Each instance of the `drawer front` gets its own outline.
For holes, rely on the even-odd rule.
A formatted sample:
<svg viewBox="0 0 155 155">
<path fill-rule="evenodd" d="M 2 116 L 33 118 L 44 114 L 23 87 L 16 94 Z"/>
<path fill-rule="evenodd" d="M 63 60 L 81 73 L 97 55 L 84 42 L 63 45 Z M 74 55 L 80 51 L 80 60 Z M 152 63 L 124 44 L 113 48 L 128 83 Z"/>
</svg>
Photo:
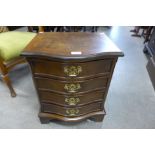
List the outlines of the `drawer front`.
<svg viewBox="0 0 155 155">
<path fill-rule="evenodd" d="M 101 107 L 102 107 L 101 104 L 103 103 L 97 102 L 95 103 L 94 101 L 94 103 L 87 105 L 79 107 L 73 108 L 68 108 L 52 104 L 41 104 L 41 111 L 44 112 L 49 113 L 56 114 L 69 117 L 75 117 L 86 114 L 93 112 L 102 110 Z"/>
<path fill-rule="evenodd" d="M 62 81 L 53 79 L 42 78 L 38 77 L 39 78 L 35 78 L 37 87 L 40 89 L 43 89 L 55 91 L 61 93 L 75 93 L 91 91 L 97 89 L 105 89 L 106 85 L 107 87 L 108 78 L 103 77 L 97 78 L 92 79 L 83 81 L 79 81 L 75 79 L 75 80 Z"/>
<path fill-rule="evenodd" d="M 45 102 L 51 104 L 53 103 L 58 105 L 65 106 L 79 106 L 91 103 L 97 101 L 102 101 L 104 97 L 104 92 L 98 91 L 93 92 L 89 93 L 86 93 L 82 95 L 63 95 L 59 94 L 46 91 L 39 91 L 39 94 L 41 102 Z"/>
<path fill-rule="evenodd" d="M 111 71 L 111 67 L 113 62 L 113 59 L 103 59 L 105 60 L 92 61 L 88 62 L 76 63 L 63 63 L 50 61 L 40 60 L 33 60 L 32 66 L 34 74 L 37 75 L 44 75 L 58 77 L 87 77 L 103 73 L 108 73 Z"/>
</svg>

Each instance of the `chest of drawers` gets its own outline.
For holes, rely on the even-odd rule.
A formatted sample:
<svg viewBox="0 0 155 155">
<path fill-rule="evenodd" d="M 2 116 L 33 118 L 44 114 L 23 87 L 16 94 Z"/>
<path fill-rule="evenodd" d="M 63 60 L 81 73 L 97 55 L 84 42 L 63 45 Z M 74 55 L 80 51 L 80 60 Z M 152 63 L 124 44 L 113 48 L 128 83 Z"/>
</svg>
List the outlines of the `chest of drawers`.
<svg viewBox="0 0 155 155">
<path fill-rule="evenodd" d="M 104 104 L 110 83 L 116 62 L 119 56 L 123 56 L 123 54 L 111 41 L 105 34 L 101 33 L 90 33 L 74 32 L 72 33 L 62 32 L 58 33 L 50 32 L 48 33 L 42 33 L 37 35 L 32 41 L 24 50 L 22 54 L 26 58 L 30 65 L 33 77 L 34 82 L 40 103 L 40 109 L 39 116 L 41 123 L 47 123 L 54 119 L 71 122 L 79 121 L 84 119 L 89 118 L 96 121 L 102 121 L 105 115 Z"/>
</svg>

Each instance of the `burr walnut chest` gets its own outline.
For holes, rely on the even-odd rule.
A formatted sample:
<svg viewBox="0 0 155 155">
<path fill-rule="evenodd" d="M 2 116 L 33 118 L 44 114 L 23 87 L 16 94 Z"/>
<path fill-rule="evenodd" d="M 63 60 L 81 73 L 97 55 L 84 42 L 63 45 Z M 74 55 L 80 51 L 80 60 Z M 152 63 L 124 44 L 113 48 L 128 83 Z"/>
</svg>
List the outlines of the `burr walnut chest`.
<svg viewBox="0 0 155 155">
<path fill-rule="evenodd" d="M 30 65 L 33 77 L 34 82 L 38 96 L 40 104 L 40 109 L 39 116 L 41 123 L 47 123 L 51 120 L 55 119 L 69 122 L 73 122 L 82 120 L 88 118 L 97 121 L 102 121 L 105 115 L 104 104 L 116 62 L 119 56 L 123 56 L 123 54 L 112 42 L 104 33 L 69 32 L 49 32 L 38 34 L 24 50 L 22 54 L 27 60 Z"/>
</svg>

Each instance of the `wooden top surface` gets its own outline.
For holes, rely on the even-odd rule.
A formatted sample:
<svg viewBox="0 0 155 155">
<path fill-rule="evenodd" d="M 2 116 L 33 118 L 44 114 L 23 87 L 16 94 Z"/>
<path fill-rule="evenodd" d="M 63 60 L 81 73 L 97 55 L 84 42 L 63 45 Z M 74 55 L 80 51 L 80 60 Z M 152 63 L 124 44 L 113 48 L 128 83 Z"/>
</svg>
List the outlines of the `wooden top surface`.
<svg viewBox="0 0 155 155">
<path fill-rule="evenodd" d="M 103 33 L 81 32 L 47 32 L 43 33 L 39 33 L 30 43 L 23 51 L 22 55 L 25 56 L 40 55 L 52 57 L 63 58 L 68 58 L 85 57 L 101 55 L 106 55 L 123 56 L 123 54 L 119 48 Z"/>
</svg>

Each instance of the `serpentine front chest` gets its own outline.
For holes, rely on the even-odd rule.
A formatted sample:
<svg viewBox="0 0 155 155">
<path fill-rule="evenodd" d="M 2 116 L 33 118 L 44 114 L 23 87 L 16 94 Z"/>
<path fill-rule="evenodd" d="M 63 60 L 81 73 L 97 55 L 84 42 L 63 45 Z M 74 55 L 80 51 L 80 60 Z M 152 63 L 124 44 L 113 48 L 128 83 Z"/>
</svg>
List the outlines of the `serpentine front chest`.
<svg viewBox="0 0 155 155">
<path fill-rule="evenodd" d="M 40 103 L 40 109 L 39 116 L 41 123 L 47 123 L 51 120 L 55 119 L 70 122 L 79 121 L 84 119 L 89 118 L 96 121 L 102 121 L 105 115 L 104 104 L 116 62 L 119 56 L 123 56 L 123 54 L 112 42 L 104 33 L 70 32 L 48 32 L 38 34 L 24 50 L 21 56 L 25 56 L 30 65 L 33 77 L 34 82 Z"/>
</svg>

